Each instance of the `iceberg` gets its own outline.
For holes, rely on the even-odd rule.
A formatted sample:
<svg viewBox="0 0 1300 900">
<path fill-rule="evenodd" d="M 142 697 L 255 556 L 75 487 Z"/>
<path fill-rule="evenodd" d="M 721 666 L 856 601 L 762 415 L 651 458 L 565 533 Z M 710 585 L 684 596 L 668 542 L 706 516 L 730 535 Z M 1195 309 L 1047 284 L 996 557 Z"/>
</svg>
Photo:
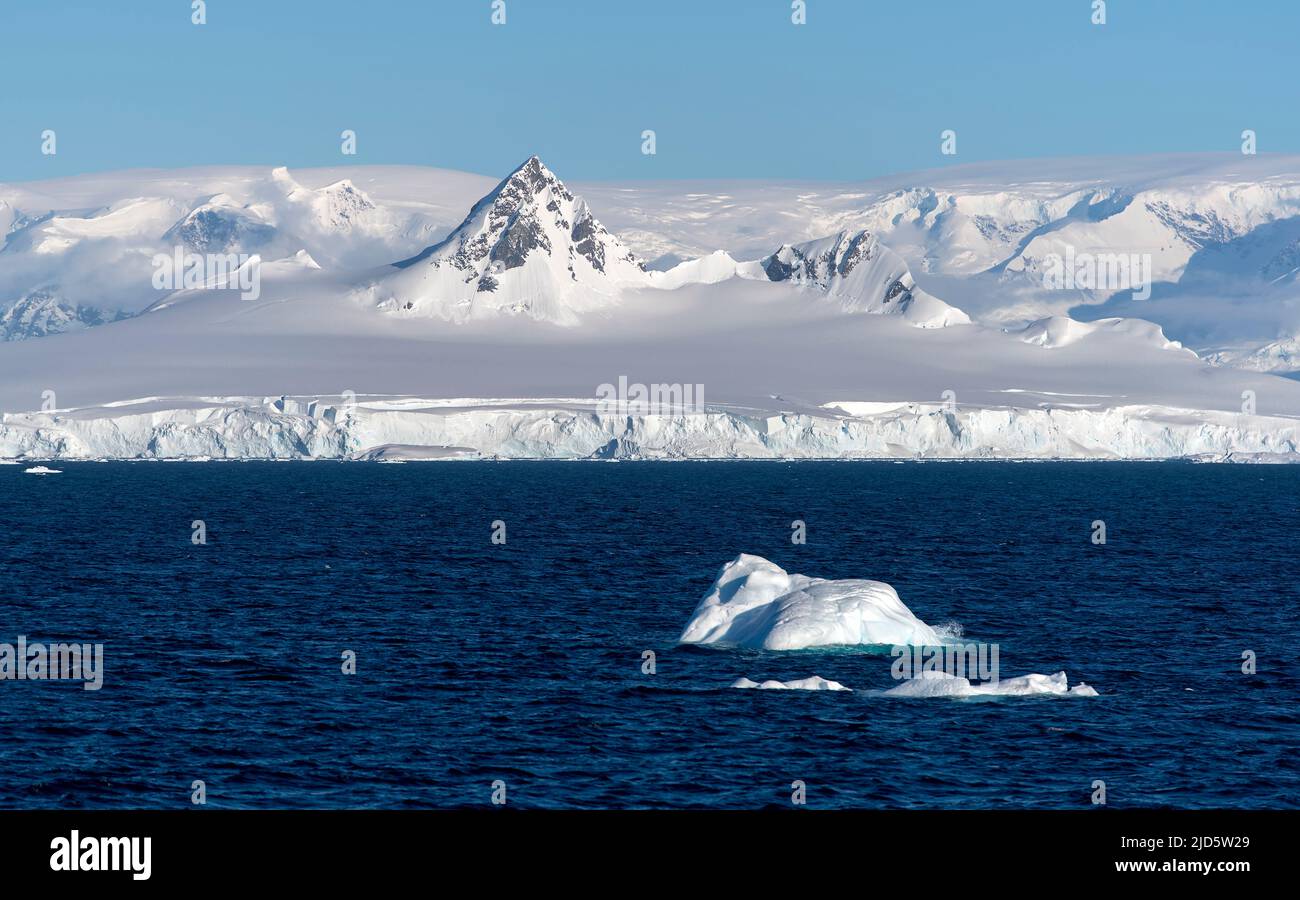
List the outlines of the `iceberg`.
<svg viewBox="0 0 1300 900">
<path fill-rule="evenodd" d="M 1097 697 L 1096 690 L 1082 682 L 1070 688 L 1064 670 L 1053 675 L 1032 674 L 991 682 L 973 684 L 966 678 L 939 671 L 925 671 L 884 692 L 886 696 L 917 698 L 943 697 L 960 698 L 995 696 L 1052 696 Z"/>
<path fill-rule="evenodd" d="M 760 683 L 744 677 L 738 679 L 731 684 L 732 688 L 773 690 L 799 690 L 852 692 L 850 689 L 837 682 L 816 676 L 784 682 L 776 680 L 766 680 Z"/>
<path fill-rule="evenodd" d="M 679 639 L 681 643 L 704 644 L 771 650 L 792 650 L 816 647 L 854 645 L 912 645 L 935 646 L 945 643 L 931 627 L 912 614 L 888 583 L 862 579 L 830 580 L 789 573 L 763 557 L 742 553 L 722 567 L 720 574 L 701 601 Z"/>
</svg>

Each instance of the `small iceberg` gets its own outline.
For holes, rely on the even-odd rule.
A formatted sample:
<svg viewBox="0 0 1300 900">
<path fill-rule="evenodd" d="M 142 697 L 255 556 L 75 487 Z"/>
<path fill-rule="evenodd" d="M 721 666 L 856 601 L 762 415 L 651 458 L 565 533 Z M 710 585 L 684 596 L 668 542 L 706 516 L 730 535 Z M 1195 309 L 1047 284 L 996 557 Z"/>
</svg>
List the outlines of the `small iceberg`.
<svg viewBox="0 0 1300 900">
<path fill-rule="evenodd" d="M 860 579 L 830 580 L 789 573 L 765 558 L 743 553 L 723 566 L 719 576 L 698 605 L 679 640 L 683 643 L 774 650 L 792 650 L 816 647 L 855 645 L 905 645 L 938 646 L 945 642 L 935 630 L 912 614 L 888 583 Z"/>
<path fill-rule="evenodd" d="M 61 474 L 61 470 L 54 469 L 39 465 L 25 469 L 25 474 L 44 475 Z"/>
<path fill-rule="evenodd" d="M 730 684 L 730 688 L 776 690 L 846 691 L 851 693 L 850 689 L 837 682 L 816 676 L 784 682 L 773 680 L 767 680 L 760 683 L 743 677 Z"/>
<path fill-rule="evenodd" d="M 940 671 L 925 671 L 884 692 L 885 696 L 920 698 L 939 697 L 963 698 L 993 696 L 1051 696 L 1098 697 L 1096 690 L 1081 681 L 1070 689 L 1064 670 L 1053 675 L 1032 674 L 991 682 L 972 684 L 967 678 Z"/>
</svg>

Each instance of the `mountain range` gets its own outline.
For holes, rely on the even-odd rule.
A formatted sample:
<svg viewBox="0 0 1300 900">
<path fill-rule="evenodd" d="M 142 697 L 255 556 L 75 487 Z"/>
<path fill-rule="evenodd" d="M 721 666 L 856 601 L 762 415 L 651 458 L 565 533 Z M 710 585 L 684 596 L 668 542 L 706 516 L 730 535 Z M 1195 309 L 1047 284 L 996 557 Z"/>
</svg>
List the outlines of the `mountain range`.
<svg viewBox="0 0 1300 900">
<path fill-rule="evenodd" d="M 1284 456 L 1293 452 L 1290 416 L 1300 415 L 1300 383 L 1270 374 L 1299 368 L 1293 313 L 1300 260 L 1300 180 L 1294 160 L 1208 157 L 981 165 L 848 185 L 724 183 L 593 184 L 575 192 L 533 155 L 501 180 L 419 167 L 363 167 L 297 172 L 249 167 L 116 173 L 0 187 L 0 408 L 0 454 L 146 455 L 161 445 L 159 430 L 183 434 L 188 455 L 248 455 L 242 435 L 278 428 L 271 455 L 365 455 L 382 446 L 430 446 L 428 409 L 465 411 L 469 418 L 440 426 L 437 446 L 496 455 L 1135 455 Z M 620 378 L 706 386 L 719 419 L 669 438 L 639 421 L 616 435 L 605 422 L 575 446 L 563 416 L 582 415 L 598 386 Z M 216 281 L 158 290 L 150 279 L 160 255 L 230 256 L 262 278 L 258 294 L 245 296 Z M 1048 283 L 1051 266 L 1110 255 L 1139 260 L 1150 284 Z M 342 396 L 368 398 L 328 421 L 290 411 L 335 408 Z M 885 426 L 898 433 L 844 432 L 844 421 Z M 1278 420 L 1241 423 L 1241 413 Z"/>
</svg>

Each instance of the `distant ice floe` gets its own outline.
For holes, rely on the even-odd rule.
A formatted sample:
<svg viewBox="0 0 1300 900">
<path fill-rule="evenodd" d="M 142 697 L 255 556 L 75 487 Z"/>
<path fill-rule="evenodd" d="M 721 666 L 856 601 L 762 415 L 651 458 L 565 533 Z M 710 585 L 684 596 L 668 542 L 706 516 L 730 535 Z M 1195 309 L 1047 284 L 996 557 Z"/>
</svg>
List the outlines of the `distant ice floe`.
<svg viewBox="0 0 1300 900">
<path fill-rule="evenodd" d="M 1004 696 L 1041 696 L 1096 697 L 1099 693 L 1081 681 L 1072 688 L 1068 686 L 1066 673 L 1062 671 L 1052 675 L 1032 674 L 991 682 L 973 684 L 966 678 L 939 671 L 925 671 L 884 692 L 885 696 L 917 698 L 943 697 L 958 698 Z"/>
<path fill-rule="evenodd" d="M 25 474 L 44 475 L 61 474 L 61 470 L 54 469 L 39 465 L 25 469 Z"/>
<path fill-rule="evenodd" d="M 937 646 L 944 642 L 940 634 L 911 613 L 891 586 L 883 582 L 860 579 L 830 580 L 789 573 L 765 558 L 742 553 L 723 567 L 718 577 L 699 604 L 679 639 L 681 643 L 706 644 L 772 650 L 793 650 L 814 647 L 852 645 L 908 645 Z"/>
<path fill-rule="evenodd" d="M 800 690 L 853 692 L 838 682 L 815 676 L 811 677 L 784 682 L 776 680 L 766 680 L 760 683 L 744 677 L 738 679 L 729 686 L 733 688 L 773 690 Z"/>
</svg>

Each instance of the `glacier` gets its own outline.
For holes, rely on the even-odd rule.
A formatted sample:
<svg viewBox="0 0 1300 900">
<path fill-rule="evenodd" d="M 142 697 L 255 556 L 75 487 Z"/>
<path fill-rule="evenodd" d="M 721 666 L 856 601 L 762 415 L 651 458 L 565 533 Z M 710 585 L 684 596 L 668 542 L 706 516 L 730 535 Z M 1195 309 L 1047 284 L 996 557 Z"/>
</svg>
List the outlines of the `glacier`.
<svg viewBox="0 0 1300 900">
<path fill-rule="evenodd" d="M 839 406 L 855 407 L 846 400 L 818 413 L 768 413 L 721 407 L 698 414 L 617 416 L 599 413 L 593 400 L 428 400 L 416 398 L 360 399 L 351 404 L 339 397 L 147 398 L 87 408 L 0 414 L 0 459 L 266 459 L 270 460 L 463 459 L 680 460 L 690 459 L 1093 460 L 1129 459 L 1261 462 L 1300 460 L 1300 419 L 1146 406 L 1087 409 L 977 408 L 952 410 L 941 404 L 870 404 L 858 415 L 843 414 Z"/>
</svg>

